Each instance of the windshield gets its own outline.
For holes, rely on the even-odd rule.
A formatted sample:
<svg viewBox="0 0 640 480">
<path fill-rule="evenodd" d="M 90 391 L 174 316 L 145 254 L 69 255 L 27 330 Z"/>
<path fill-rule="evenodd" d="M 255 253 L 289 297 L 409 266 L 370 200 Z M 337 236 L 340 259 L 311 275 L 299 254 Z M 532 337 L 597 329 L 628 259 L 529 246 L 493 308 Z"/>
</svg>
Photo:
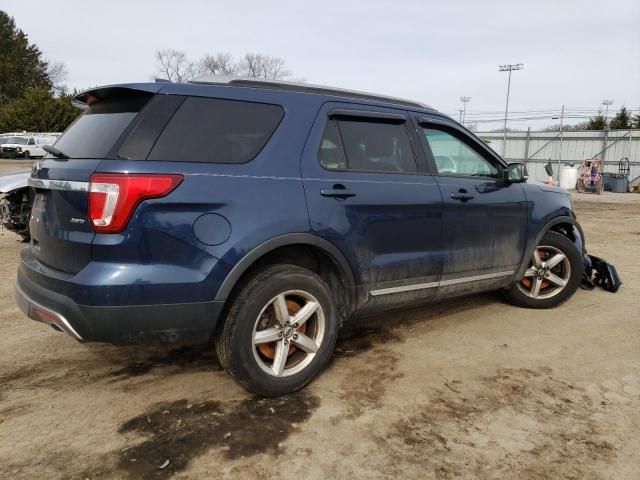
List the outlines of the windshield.
<svg viewBox="0 0 640 480">
<path fill-rule="evenodd" d="M 128 126 L 152 95 L 145 92 L 129 92 L 95 102 L 71 125 L 57 141 L 54 146 L 70 158 L 105 158 Z"/>
<path fill-rule="evenodd" d="M 28 140 L 27 138 L 19 137 L 9 137 L 5 139 L 3 139 L 3 143 L 7 144 L 11 144 L 26 145 Z"/>
</svg>

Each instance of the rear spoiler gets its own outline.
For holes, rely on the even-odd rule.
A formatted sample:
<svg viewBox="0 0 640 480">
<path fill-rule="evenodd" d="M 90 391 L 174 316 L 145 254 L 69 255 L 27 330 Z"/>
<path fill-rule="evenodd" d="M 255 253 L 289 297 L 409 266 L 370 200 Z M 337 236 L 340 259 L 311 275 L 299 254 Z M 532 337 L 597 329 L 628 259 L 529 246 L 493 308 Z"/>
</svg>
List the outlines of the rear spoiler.
<svg viewBox="0 0 640 480">
<path fill-rule="evenodd" d="M 77 108 L 84 109 L 88 108 L 93 103 L 108 98 L 115 95 L 121 95 L 137 91 L 141 92 L 154 93 L 158 92 L 165 86 L 161 83 L 139 83 L 135 84 L 124 84 L 104 86 L 86 90 L 79 93 L 72 98 L 72 105 Z"/>
</svg>

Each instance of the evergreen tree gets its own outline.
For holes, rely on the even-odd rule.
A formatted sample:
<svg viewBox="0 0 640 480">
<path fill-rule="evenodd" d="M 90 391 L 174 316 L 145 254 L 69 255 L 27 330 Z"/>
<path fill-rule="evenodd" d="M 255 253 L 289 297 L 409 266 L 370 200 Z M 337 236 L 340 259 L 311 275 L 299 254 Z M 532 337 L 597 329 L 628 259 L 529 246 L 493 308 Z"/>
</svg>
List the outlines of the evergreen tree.
<svg viewBox="0 0 640 480">
<path fill-rule="evenodd" d="M 627 129 L 631 128 L 631 116 L 624 105 L 611 121 L 610 126 L 611 129 Z"/>
<path fill-rule="evenodd" d="M 42 87 L 49 91 L 52 85 L 47 73 L 47 62 L 43 59 L 42 54 L 36 45 L 29 43 L 27 36 L 24 32 L 16 27 L 14 19 L 0 9 L 0 106 L 21 97 L 28 89 L 35 87 Z"/>
<path fill-rule="evenodd" d="M 22 97 L 7 104 L 0 109 L 0 132 L 19 131 L 44 132 L 62 132 L 82 111 L 71 105 L 72 95 L 64 94 L 58 97 L 53 97 L 50 89 L 42 87 L 34 87 L 27 91 Z"/>
<path fill-rule="evenodd" d="M 588 122 L 586 124 L 585 128 L 588 130 L 603 130 L 607 124 L 606 120 L 604 116 L 600 110 L 597 115 L 593 117 L 589 118 Z"/>
</svg>

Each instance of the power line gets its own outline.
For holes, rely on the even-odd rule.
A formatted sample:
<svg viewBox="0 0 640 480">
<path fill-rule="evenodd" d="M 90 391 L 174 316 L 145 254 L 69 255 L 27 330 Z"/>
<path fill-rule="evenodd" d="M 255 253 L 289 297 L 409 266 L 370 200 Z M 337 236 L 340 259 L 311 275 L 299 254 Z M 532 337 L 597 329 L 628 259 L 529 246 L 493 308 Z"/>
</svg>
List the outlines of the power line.
<svg viewBox="0 0 640 480">
<path fill-rule="evenodd" d="M 530 120 L 535 121 L 550 120 L 563 114 L 561 109 L 547 109 L 543 110 L 528 110 L 512 111 L 509 120 L 517 121 Z M 466 120 L 473 123 L 491 123 L 504 122 L 500 112 L 490 111 L 476 111 L 466 114 Z M 587 120 L 596 115 L 602 115 L 602 110 L 586 109 L 565 109 L 564 118 L 576 120 Z M 626 109 L 631 116 L 640 113 L 640 109 Z M 450 116 L 456 116 L 456 114 L 449 113 Z"/>
<path fill-rule="evenodd" d="M 562 109 L 540 109 L 536 110 L 514 110 L 509 113 L 516 114 L 541 113 L 560 113 Z M 466 115 L 472 116 L 483 115 L 502 115 L 505 113 L 501 111 L 500 112 L 487 110 L 486 111 L 480 110 L 476 110 L 472 112 L 470 112 Z M 600 109 L 574 109 L 567 107 L 564 111 L 570 111 L 578 113 L 583 113 L 587 114 L 592 113 L 597 113 L 601 111 Z M 640 112 L 640 109 L 626 108 L 627 112 Z"/>
</svg>

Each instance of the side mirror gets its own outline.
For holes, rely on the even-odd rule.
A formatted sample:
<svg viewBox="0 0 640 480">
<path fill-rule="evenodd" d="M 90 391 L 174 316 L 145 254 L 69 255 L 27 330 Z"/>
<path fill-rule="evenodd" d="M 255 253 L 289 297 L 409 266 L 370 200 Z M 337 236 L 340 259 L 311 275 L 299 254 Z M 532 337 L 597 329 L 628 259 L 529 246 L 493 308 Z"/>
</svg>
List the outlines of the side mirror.
<svg viewBox="0 0 640 480">
<path fill-rule="evenodd" d="M 505 180 L 511 183 L 521 183 L 526 182 L 528 178 L 528 174 L 526 166 L 524 163 L 510 163 L 506 172 L 506 176 Z"/>
</svg>

